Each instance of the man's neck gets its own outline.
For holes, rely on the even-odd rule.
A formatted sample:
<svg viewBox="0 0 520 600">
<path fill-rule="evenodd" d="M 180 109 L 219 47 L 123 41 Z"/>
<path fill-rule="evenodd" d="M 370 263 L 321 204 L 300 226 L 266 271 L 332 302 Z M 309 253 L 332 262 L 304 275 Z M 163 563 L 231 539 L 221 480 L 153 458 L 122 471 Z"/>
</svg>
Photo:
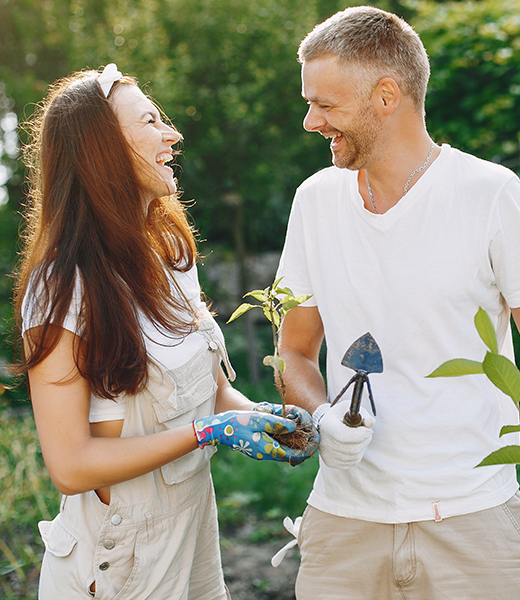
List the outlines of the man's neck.
<svg viewBox="0 0 520 600">
<path fill-rule="evenodd" d="M 379 214 L 383 214 L 398 203 L 412 188 L 424 174 L 440 153 L 440 148 L 432 142 L 426 131 L 415 141 L 408 139 L 406 144 L 387 145 L 370 165 L 358 172 L 358 180 L 359 190 L 367 210 Z"/>
</svg>

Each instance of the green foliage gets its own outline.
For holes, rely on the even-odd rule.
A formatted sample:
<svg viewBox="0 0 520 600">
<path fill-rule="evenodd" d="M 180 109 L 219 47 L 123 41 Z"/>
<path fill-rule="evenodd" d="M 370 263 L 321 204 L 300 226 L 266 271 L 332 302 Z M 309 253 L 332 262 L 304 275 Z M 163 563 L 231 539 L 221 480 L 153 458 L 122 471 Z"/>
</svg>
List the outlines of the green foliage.
<svg viewBox="0 0 520 600">
<path fill-rule="evenodd" d="M 5 0 L 0 2 L 0 117 L 12 110 L 22 122 L 53 80 L 75 70 L 116 61 L 122 71 L 136 75 L 142 83 L 153 82 L 150 90 L 185 136 L 181 183 L 187 199 L 196 198 L 191 211 L 201 235 L 213 244 L 218 242 L 243 255 L 269 249 L 281 249 L 293 190 L 307 176 L 330 163 L 329 145 L 317 135 L 306 134 L 300 126 L 306 109 L 300 95 L 300 73 L 295 59 L 298 43 L 317 22 L 355 2 L 318 0 L 302 3 L 295 0 L 142 0 Z M 432 76 L 427 101 L 428 125 L 435 139 L 517 168 L 520 85 L 519 0 L 489 0 L 450 2 L 382 0 L 372 3 L 410 19 L 424 41 L 431 58 Z M 2 274 L 10 272 L 15 259 L 23 174 L 21 167 L 4 153 L 0 161 L 10 168 L 9 204 L 0 208 L 0 335 L 11 329 L 10 280 Z M 4 339 L 0 358 L 11 359 L 11 341 Z"/>
<path fill-rule="evenodd" d="M 499 354 L 496 333 L 492 322 L 487 312 L 479 308 L 474 321 L 479 335 L 490 350 L 481 363 L 477 361 L 465 359 L 452 359 L 444 363 L 432 372 L 428 377 L 450 377 L 484 373 L 493 384 L 512 399 L 516 406 L 520 411 L 520 369 L 506 357 Z M 506 446 L 488 455 L 478 466 L 512 463 L 520 464 L 520 446 Z M 520 424 L 501 427 L 500 436 L 511 433 L 520 431 Z"/>
<path fill-rule="evenodd" d="M 430 56 L 432 73 L 427 98 L 427 119 L 430 132 L 437 142 L 445 142 L 483 158 L 496 161 L 518 170 L 520 166 L 518 157 L 519 141 L 518 115 L 520 110 L 520 41 L 519 0 L 488 0 L 452 2 L 436 2 L 419 0 L 408 3 L 417 11 L 412 23 L 421 37 Z"/>
</svg>

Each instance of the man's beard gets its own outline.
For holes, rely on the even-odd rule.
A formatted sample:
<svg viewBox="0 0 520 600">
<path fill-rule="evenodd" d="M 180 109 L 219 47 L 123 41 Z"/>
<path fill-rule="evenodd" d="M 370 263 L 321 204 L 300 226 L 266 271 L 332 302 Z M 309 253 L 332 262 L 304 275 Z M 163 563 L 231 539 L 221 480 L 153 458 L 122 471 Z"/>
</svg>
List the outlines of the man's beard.
<svg viewBox="0 0 520 600">
<path fill-rule="evenodd" d="M 343 143 L 345 147 L 335 154 L 333 150 L 332 163 L 339 168 L 346 168 L 350 170 L 358 170 L 366 167 L 368 161 L 373 155 L 377 137 L 382 127 L 381 122 L 372 105 L 367 101 L 360 109 L 356 117 L 356 124 L 347 131 L 341 132 L 344 138 Z"/>
</svg>

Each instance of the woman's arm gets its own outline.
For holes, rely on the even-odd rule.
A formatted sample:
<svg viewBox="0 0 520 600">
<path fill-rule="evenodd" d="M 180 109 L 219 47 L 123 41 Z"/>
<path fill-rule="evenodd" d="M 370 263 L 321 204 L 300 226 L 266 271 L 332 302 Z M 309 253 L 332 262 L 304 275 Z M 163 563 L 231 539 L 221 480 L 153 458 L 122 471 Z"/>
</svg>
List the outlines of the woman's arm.
<svg viewBox="0 0 520 600">
<path fill-rule="evenodd" d="M 102 437 L 93 437 L 89 427 L 90 389 L 88 383 L 79 374 L 73 358 L 75 334 L 63 329 L 60 341 L 51 354 L 28 373 L 31 397 L 38 434 L 45 462 L 53 482 L 60 492 L 70 495 L 108 486 L 140 476 L 190 452 L 198 447 L 197 441 L 191 423 L 175 429 L 143 436 L 126 438 Z M 25 333 L 25 344 L 30 336 L 39 333 L 36 328 Z"/>
<path fill-rule="evenodd" d="M 227 379 L 221 367 L 219 368 L 218 378 L 217 382 L 218 388 L 216 400 L 215 413 L 219 413 L 231 410 L 243 410 L 250 411 L 254 409 L 257 405 L 232 386 Z"/>
</svg>

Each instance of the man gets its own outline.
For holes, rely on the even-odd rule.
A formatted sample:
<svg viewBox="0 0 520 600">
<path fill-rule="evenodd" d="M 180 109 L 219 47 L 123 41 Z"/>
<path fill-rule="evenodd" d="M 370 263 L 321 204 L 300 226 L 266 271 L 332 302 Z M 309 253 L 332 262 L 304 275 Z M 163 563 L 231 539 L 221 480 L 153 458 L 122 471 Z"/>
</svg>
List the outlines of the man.
<svg viewBox="0 0 520 600">
<path fill-rule="evenodd" d="M 425 378 L 444 361 L 458 357 L 482 360 L 486 350 L 472 322 L 479 306 L 488 311 L 497 329 L 500 352 L 512 356 L 509 310 L 520 325 L 520 180 L 509 170 L 431 141 L 424 123 L 424 101 L 429 74 L 428 59 L 422 43 L 411 27 L 394 15 L 372 7 L 354 7 L 338 13 L 314 29 L 301 43 L 302 93 L 309 106 L 303 127 L 330 139 L 334 166 L 317 173 L 300 186 L 292 209 L 278 275 L 297 294 L 312 294 L 311 300 L 287 314 L 281 337 L 281 353 L 286 361 L 287 401 L 310 410 L 321 434 L 319 471 L 299 533 L 302 561 L 296 587 L 297 600 L 517 600 L 520 596 L 520 503 L 514 465 L 474 468 L 486 455 L 504 443 L 517 443 L 516 433 L 498 440 L 501 425 L 519 421 L 515 406 L 482 375 L 445 379 Z M 342 423 L 350 393 L 331 409 L 331 403 L 353 374 L 340 363 L 349 344 L 369 331 L 381 347 L 385 372 L 370 376 L 377 412 L 376 420 L 363 407 L 364 427 L 350 428 Z M 324 336 L 327 348 L 327 389 L 319 370 L 318 353 Z"/>
</svg>

